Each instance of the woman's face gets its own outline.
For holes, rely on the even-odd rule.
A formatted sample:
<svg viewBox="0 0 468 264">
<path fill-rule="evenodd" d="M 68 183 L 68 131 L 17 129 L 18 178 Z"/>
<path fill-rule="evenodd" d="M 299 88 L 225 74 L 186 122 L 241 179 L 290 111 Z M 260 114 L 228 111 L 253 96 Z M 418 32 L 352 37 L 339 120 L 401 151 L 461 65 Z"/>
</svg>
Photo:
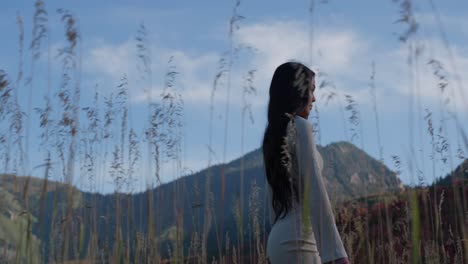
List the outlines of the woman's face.
<svg viewBox="0 0 468 264">
<path fill-rule="evenodd" d="M 308 119 L 308 117 L 312 108 L 313 103 L 316 101 L 315 98 L 314 94 L 315 88 L 315 79 L 313 76 L 311 83 L 311 85 L 309 89 L 309 97 L 308 102 L 306 106 L 302 111 L 298 113 L 298 115 L 306 119 Z"/>
</svg>

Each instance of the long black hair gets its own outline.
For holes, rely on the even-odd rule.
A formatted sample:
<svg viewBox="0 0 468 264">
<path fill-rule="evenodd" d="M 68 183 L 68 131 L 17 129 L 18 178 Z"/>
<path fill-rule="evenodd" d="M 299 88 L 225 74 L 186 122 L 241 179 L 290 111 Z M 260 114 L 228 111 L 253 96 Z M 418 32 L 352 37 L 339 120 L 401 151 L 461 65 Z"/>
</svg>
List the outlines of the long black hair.
<svg viewBox="0 0 468 264">
<path fill-rule="evenodd" d="M 289 170 L 282 161 L 282 150 L 283 140 L 286 135 L 287 126 L 292 116 L 297 114 L 306 107 L 310 96 L 309 91 L 315 73 L 303 64 L 296 62 L 287 62 L 278 66 L 273 75 L 269 92 L 268 117 L 268 123 L 264 133 L 262 148 L 265 168 L 268 183 L 272 188 L 272 205 L 275 215 L 275 222 L 280 218 L 284 218 L 292 206 L 292 196 L 298 201 L 297 185 L 290 189 L 290 180 L 291 176 Z"/>
</svg>

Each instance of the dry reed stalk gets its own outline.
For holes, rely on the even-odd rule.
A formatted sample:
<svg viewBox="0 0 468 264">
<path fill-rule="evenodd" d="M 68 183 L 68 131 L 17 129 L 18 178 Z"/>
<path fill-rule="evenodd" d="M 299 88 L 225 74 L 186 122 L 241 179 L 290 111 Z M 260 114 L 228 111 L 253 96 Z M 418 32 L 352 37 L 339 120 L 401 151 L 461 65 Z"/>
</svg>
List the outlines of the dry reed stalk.
<svg viewBox="0 0 468 264">
<path fill-rule="evenodd" d="M 183 241 L 183 214 L 184 208 L 183 187 L 176 181 L 180 175 L 182 165 L 181 164 L 182 149 L 181 145 L 182 141 L 182 130 L 183 126 L 182 122 L 184 103 L 181 93 L 176 88 L 176 78 L 179 73 L 173 61 L 174 57 L 171 56 L 167 62 L 168 66 L 165 75 L 164 88 L 160 96 L 162 113 L 161 120 L 162 121 L 159 135 L 159 140 L 161 148 L 162 158 L 164 163 L 173 162 L 176 170 L 174 177 L 175 182 L 173 192 L 174 193 L 173 206 L 174 216 L 176 220 L 176 237 L 174 243 L 174 255 L 175 259 L 183 259 L 184 254 Z"/>
<path fill-rule="evenodd" d="M 450 89 L 447 73 L 443 64 L 438 59 L 431 58 L 428 63 L 432 68 L 434 77 L 438 80 L 437 86 L 440 92 L 440 110 L 441 114 L 438 138 L 440 143 L 436 151 L 440 153 L 444 165 L 449 165 L 450 171 L 453 171 L 453 158 L 451 148 L 447 134 L 446 121 L 445 115 L 446 115 L 453 120 L 454 124 L 457 128 L 457 142 L 461 136 L 465 136 L 465 131 L 458 125 L 457 106 L 455 101 L 452 101 L 448 92 L 452 90 L 452 96 L 454 96 L 453 89 Z M 456 205 L 453 209 L 452 213 L 456 215 L 457 220 L 454 227 L 456 230 L 460 229 L 462 234 L 465 234 L 465 228 L 463 212 L 466 212 L 466 204 L 460 201 L 456 201 Z M 452 176 L 452 191 L 457 199 L 460 197 L 459 190 L 455 185 L 455 180 Z M 464 191 L 465 187 L 465 183 L 463 180 L 462 185 L 462 196 L 465 201 L 467 199 Z M 450 105 L 455 109 L 453 112 L 449 110 Z M 466 246 L 464 250 L 468 252 L 468 246 Z"/>
<path fill-rule="evenodd" d="M 409 102 L 409 110 L 410 114 L 408 119 L 409 131 L 409 140 L 410 156 L 408 161 L 411 183 L 414 183 L 413 179 L 414 169 L 418 170 L 418 166 L 415 157 L 416 155 L 414 149 L 414 127 L 415 123 L 413 119 L 413 111 L 414 101 L 413 90 L 417 88 L 417 82 L 418 78 L 417 73 L 417 60 L 420 54 L 420 49 L 417 45 L 416 35 L 418 31 L 419 25 L 414 16 L 413 5 L 412 1 L 408 0 L 394 0 L 395 3 L 399 4 L 400 12 L 400 17 L 395 23 L 401 23 L 407 27 L 399 36 L 399 40 L 403 43 L 407 45 L 408 50 L 407 61 L 410 84 L 409 87 L 410 91 Z M 411 250 L 411 261 L 414 263 L 418 263 L 421 259 L 419 247 L 420 243 L 420 236 L 419 207 L 415 191 L 408 191 L 411 213 L 407 215 L 410 216 L 411 232 L 411 241 L 412 245 Z"/>
<path fill-rule="evenodd" d="M 357 137 L 360 139 L 361 147 L 364 151 L 364 138 L 362 124 L 362 118 L 357 103 L 351 95 L 345 94 L 345 100 L 347 103 L 345 109 L 349 114 L 348 120 L 350 124 L 351 142 Z M 371 247 L 369 230 L 367 227 L 365 230 L 365 238 L 366 243 L 367 257 L 371 263 L 374 261 L 374 257 L 373 248 Z M 364 190 L 364 194 L 366 215 L 366 226 L 368 226 L 369 216 L 367 213 L 369 211 L 368 194 L 368 185 L 366 185 Z M 369 165 L 367 160 L 366 163 L 366 170 L 369 171 Z"/>
<path fill-rule="evenodd" d="M 327 73 L 323 71 L 318 71 L 316 78 L 320 79 L 321 80 L 318 86 L 319 89 L 323 89 L 327 88 L 328 92 L 326 90 L 322 98 L 323 100 L 325 97 L 325 106 L 328 106 L 328 103 L 332 100 L 336 100 L 338 104 L 338 109 L 339 109 L 343 125 L 344 139 L 349 140 L 347 132 L 348 132 L 347 124 L 345 116 L 345 113 L 342 101 L 342 93 L 337 90 L 336 86 L 333 81 Z"/>
<path fill-rule="evenodd" d="M 369 88 L 369 92 L 371 96 L 372 100 L 372 107 L 374 114 L 375 125 L 376 131 L 378 152 L 379 154 L 379 159 L 381 163 L 384 163 L 383 146 L 381 142 L 380 124 L 378 110 L 377 106 L 376 81 L 376 68 L 375 63 L 376 62 L 372 61 L 371 66 L 371 72 L 369 84 L 368 83 Z M 387 198 L 384 198 L 384 207 L 385 219 L 382 219 L 379 215 L 378 221 L 380 233 L 381 234 L 380 238 L 380 242 L 383 246 L 385 244 L 384 237 L 385 232 L 390 240 L 392 239 L 391 224 L 389 218 L 389 213 L 388 208 L 389 204 Z M 390 246 L 390 255 L 393 254 L 393 250 Z M 383 175 L 383 166 L 381 172 Z M 386 227 L 384 233 L 384 226 Z"/>
<path fill-rule="evenodd" d="M 59 49 L 58 56 L 62 62 L 62 73 L 61 84 L 57 95 L 62 107 L 62 116 L 56 128 L 59 135 L 57 145 L 58 150 L 63 163 L 63 174 L 64 180 L 67 185 L 67 193 L 64 222 L 62 229 L 64 235 L 64 239 L 61 250 L 61 260 L 69 259 L 69 249 L 74 247 L 74 241 L 70 237 L 73 230 L 73 209 L 75 190 L 72 186 L 75 162 L 76 150 L 77 148 L 76 143 L 78 136 L 78 114 L 80 94 L 80 79 L 79 81 L 80 53 L 76 49 L 80 38 L 76 19 L 68 10 L 58 9 L 57 12 L 61 17 L 61 21 L 64 22 L 66 42 L 65 47 Z"/>
<path fill-rule="evenodd" d="M 234 42 L 235 32 L 239 30 L 239 22 L 245 18 L 241 15 L 238 12 L 241 2 L 240 0 L 236 0 L 230 20 L 229 25 L 229 51 L 229 57 L 227 65 L 227 72 L 226 70 L 227 78 L 225 111 L 224 122 L 225 120 L 224 128 L 223 159 L 222 161 L 223 165 L 221 169 L 221 194 L 220 205 L 219 209 L 221 216 L 220 227 L 217 227 L 221 230 L 216 233 L 223 233 L 224 227 L 224 214 L 225 186 L 225 168 L 227 149 L 228 132 L 230 103 L 230 94 L 232 74 L 232 70 L 234 59 L 235 54 L 239 47 L 234 47 Z M 221 246 L 223 243 L 223 237 L 218 236 L 218 250 L 219 258 L 221 259 Z"/>
<path fill-rule="evenodd" d="M 28 98 L 27 103 L 27 111 L 28 115 L 26 121 L 25 149 L 26 157 L 27 170 L 29 170 L 29 145 L 31 125 L 32 107 L 32 94 L 34 83 L 35 65 L 41 54 L 40 50 L 41 44 L 43 38 L 47 37 L 47 25 L 48 17 L 44 2 L 40 0 L 35 1 L 35 9 L 33 21 L 34 21 L 32 36 L 32 41 L 30 46 L 31 54 L 31 62 L 30 75 L 27 80 L 27 84 L 29 84 Z"/>
<path fill-rule="evenodd" d="M 10 128 L 10 136 L 15 139 L 13 142 L 13 144 L 18 146 L 17 152 L 14 156 L 13 165 L 13 175 L 25 175 L 25 155 L 22 142 L 23 136 L 23 126 L 24 114 L 19 103 L 18 96 L 21 89 L 21 84 L 23 80 L 24 56 L 24 26 L 23 19 L 18 12 L 16 19 L 16 24 L 18 25 L 19 33 L 19 41 L 18 56 L 19 54 L 18 71 L 16 81 L 16 85 L 14 95 L 14 116 L 11 121 Z M 16 185 L 16 177 L 15 180 L 15 187 L 18 188 Z"/>
<path fill-rule="evenodd" d="M 18 152 L 15 156 L 14 167 L 13 171 L 15 176 L 19 173 L 20 174 L 25 175 L 28 169 L 25 166 L 25 154 L 22 147 L 22 141 L 21 141 L 23 130 L 23 117 L 24 113 L 20 110 L 20 105 L 18 101 L 18 94 L 23 80 L 24 56 L 24 25 L 22 17 L 18 13 L 16 19 L 19 30 L 19 54 L 18 75 L 16 81 L 15 102 L 15 113 L 10 126 L 10 135 L 15 137 L 14 132 L 20 132 L 16 135 L 16 139 L 14 143 L 18 143 L 19 147 Z M 25 245 L 26 251 L 28 254 L 30 231 L 28 228 L 30 221 L 28 220 L 25 227 L 23 221 L 20 222 L 20 229 L 21 231 L 20 238 L 16 246 L 15 257 L 16 262 L 22 261 L 24 259 L 23 255 L 23 245 Z M 29 181 L 27 180 L 22 188 L 22 198 L 27 204 L 26 194 Z M 22 215 L 26 215 L 27 219 L 31 219 L 27 210 L 20 214 Z M 16 181 L 16 176 L 15 179 L 15 187 L 18 188 Z M 24 244 L 23 237 L 27 240 Z"/>
<path fill-rule="evenodd" d="M 206 176 L 205 185 L 204 217 L 203 230 L 201 246 L 201 258 L 204 263 L 208 260 L 207 251 L 207 242 L 208 234 L 211 228 L 212 214 L 211 215 L 212 209 L 208 206 L 210 198 L 210 188 L 212 172 L 210 168 L 211 168 L 212 160 L 214 152 L 212 149 L 213 127 L 214 105 L 214 97 L 218 86 L 222 85 L 222 79 L 227 71 L 227 63 L 225 58 L 221 57 L 218 62 L 218 71 L 214 79 L 210 96 L 210 112 L 208 138 L 208 161 L 207 168 L 208 168 Z"/>
<path fill-rule="evenodd" d="M 11 114 L 12 101 L 12 88 L 11 88 L 7 73 L 2 69 L 0 69 L 0 123 L 1 123 L 8 119 Z M 0 130 L 0 158 L 3 156 L 2 160 L 4 160 L 4 172 L 8 173 L 9 169 L 9 165 L 11 141 L 7 134 L 8 130 Z M 4 125 L 3 124 L 1 128 L 8 127 L 8 124 Z"/>
<path fill-rule="evenodd" d="M 113 159 L 111 164 L 110 173 L 114 180 L 114 187 L 116 215 L 115 237 L 113 243 L 113 257 L 116 261 L 121 262 L 130 257 L 125 255 L 125 246 L 129 247 L 129 245 L 125 245 L 122 230 L 122 209 L 125 196 L 122 192 L 122 188 L 127 180 L 125 174 L 127 170 L 124 165 L 125 156 L 125 140 L 127 129 L 127 99 L 128 101 L 127 92 L 127 88 L 128 82 L 125 74 L 116 88 L 115 105 L 112 105 L 112 114 L 116 121 L 120 120 L 120 146 L 116 145 L 114 146 Z"/>
<path fill-rule="evenodd" d="M 160 106 L 152 101 L 152 67 L 151 52 L 148 40 L 148 32 L 145 25 L 141 23 L 137 32 L 136 40 L 137 54 L 139 61 L 137 68 L 142 80 L 147 82 L 149 86 L 149 89 L 144 88 L 148 105 L 148 126 L 145 130 L 145 137 L 147 142 L 148 166 L 148 175 L 152 175 L 152 164 L 155 165 L 154 175 L 157 183 L 161 183 L 159 174 L 160 166 L 160 158 L 159 145 L 157 139 L 159 135 L 159 129 L 161 114 Z M 147 214 L 147 228 L 148 232 L 146 238 L 148 242 L 147 249 L 148 253 L 144 255 L 150 259 L 158 261 L 161 259 L 161 248 L 156 238 L 160 232 L 159 221 L 155 221 L 155 217 L 153 212 L 154 204 L 154 179 L 151 177 L 146 179 L 147 195 L 147 206 L 146 210 Z M 159 191 L 156 198 L 156 203 L 158 206 L 161 200 Z M 156 232 L 154 226 L 154 225 L 156 225 Z"/>
<path fill-rule="evenodd" d="M 242 97 L 242 103 L 241 126 L 241 153 L 240 176 L 240 182 L 239 205 L 238 211 L 239 215 L 236 219 L 238 224 L 238 245 L 239 255 L 242 256 L 243 248 L 243 243 L 244 239 L 243 234 L 243 219 L 244 191 L 244 141 L 245 117 L 247 113 L 252 125 L 254 122 L 252 111 L 252 104 L 248 101 L 248 97 L 252 95 L 256 94 L 256 89 L 253 84 L 256 70 L 249 70 L 244 78 L 244 81 Z"/>
</svg>

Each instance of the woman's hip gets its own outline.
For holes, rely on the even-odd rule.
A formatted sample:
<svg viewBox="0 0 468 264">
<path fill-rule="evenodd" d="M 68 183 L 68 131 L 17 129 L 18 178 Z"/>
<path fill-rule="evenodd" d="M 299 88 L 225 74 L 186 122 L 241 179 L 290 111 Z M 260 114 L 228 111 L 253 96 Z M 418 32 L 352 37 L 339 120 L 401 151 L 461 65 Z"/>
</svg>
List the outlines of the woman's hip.
<svg viewBox="0 0 468 264">
<path fill-rule="evenodd" d="M 312 232 L 301 232 L 302 228 L 295 227 L 295 223 L 291 223 L 291 221 L 278 221 L 272 228 L 268 237 L 267 248 L 267 254 L 272 264 L 279 263 L 321 263 L 315 240 Z"/>
</svg>

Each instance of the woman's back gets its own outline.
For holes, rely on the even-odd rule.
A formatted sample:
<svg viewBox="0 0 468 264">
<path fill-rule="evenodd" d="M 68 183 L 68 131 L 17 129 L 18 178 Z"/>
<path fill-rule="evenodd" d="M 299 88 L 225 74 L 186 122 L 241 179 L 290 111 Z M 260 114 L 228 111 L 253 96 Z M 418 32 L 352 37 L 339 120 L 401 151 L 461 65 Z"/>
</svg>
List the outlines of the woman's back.
<svg viewBox="0 0 468 264">
<path fill-rule="evenodd" d="M 342 258 L 347 256 L 336 226 L 330 202 L 322 178 L 323 160 L 315 145 L 312 127 L 307 120 L 295 115 L 288 124 L 287 144 L 291 162 L 290 166 L 291 176 L 290 183 L 295 186 L 300 196 L 297 203 L 295 198 L 291 196 L 292 207 L 284 218 L 280 218 L 274 223 L 268 238 L 267 253 L 272 264 L 279 263 L 322 263 Z M 272 189 L 268 184 L 268 200 L 270 207 L 270 223 L 275 219 L 272 206 Z"/>
</svg>

